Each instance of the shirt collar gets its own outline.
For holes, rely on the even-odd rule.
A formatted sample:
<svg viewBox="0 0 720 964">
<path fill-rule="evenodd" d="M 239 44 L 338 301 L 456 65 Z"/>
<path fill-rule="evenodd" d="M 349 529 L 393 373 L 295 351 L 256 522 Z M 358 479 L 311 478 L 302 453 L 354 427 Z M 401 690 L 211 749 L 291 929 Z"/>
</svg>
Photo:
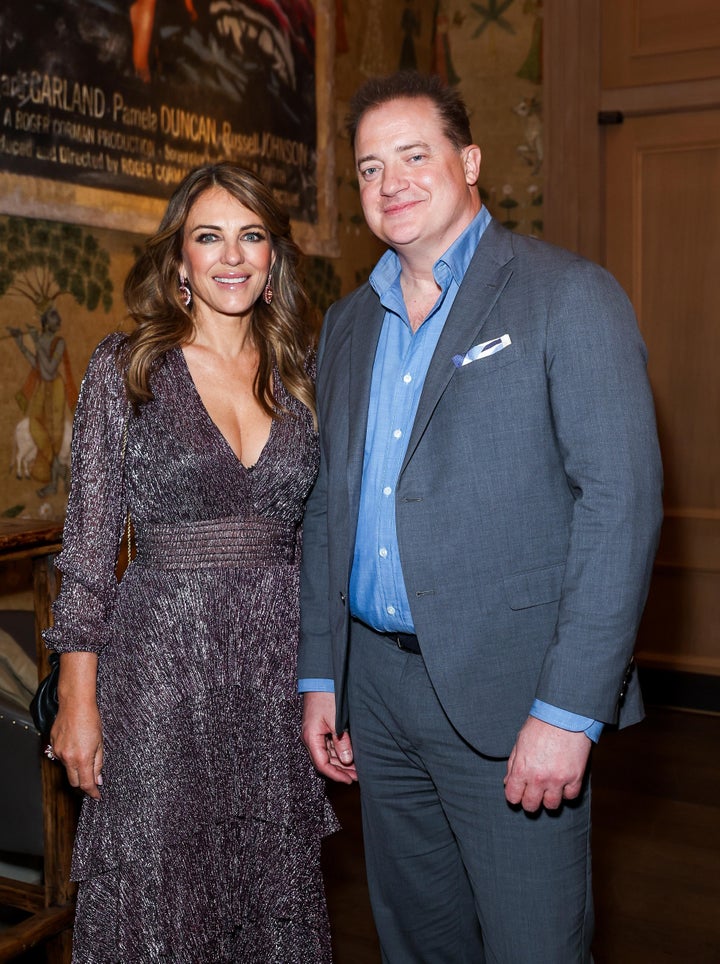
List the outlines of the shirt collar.
<svg viewBox="0 0 720 964">
<path fill-rule="evenodd" d="M 490 221 L 491 217 L 484 205 L 470 223 L 446 251 L 433 265 L 433 274 L 440 287 L 445 290 L 451 277 L 460 286 L 480 240 Z M 382 301 L 397 282 L 401 270 L 400 261 L 393 249 L 389 249 L 382 256 L 370 275 L 369 283 Z"/>
</svg>

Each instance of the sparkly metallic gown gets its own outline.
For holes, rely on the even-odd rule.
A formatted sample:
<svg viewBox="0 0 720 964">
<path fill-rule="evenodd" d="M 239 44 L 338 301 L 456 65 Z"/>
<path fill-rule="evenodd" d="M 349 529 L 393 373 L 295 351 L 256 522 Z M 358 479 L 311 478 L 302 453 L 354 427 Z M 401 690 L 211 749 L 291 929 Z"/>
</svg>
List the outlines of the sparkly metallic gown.
<svg viewBox="0 0 720 964">
<path fill-rule="evenodd" d="M 300 739 L 300 700 L 296 693 L 300 524 L 304 502 L 317 472 L 318 448 L 308 411 L 286 392 L 276 372 L 275 394 L 292 415 L 274 420 L 268 442 L 252 470 L 241 464 L 205 410 L 179 349 L 169 352 L 152 382 L 155 399 L 129 418 L 116 358 L 123 336 L 111 335 L 97 347 L 84 380 L 75 418 L 71 488 L 62 552 L 57 561 L 64 577 L 47 642 L 58 651 L 98 651 L 98 699 L 103 725 L 104 749 L 102 800 L 84 799 L 71 872 L 80 883 L 72 960 L 78 964 L 171 962 L 175 964 L 312 964 L 330 961 L 329 933 L 319 859 L 321 838 L 337 826 Z M 128 507 L 135 529 L 137 555 L 118 585 L 113 571 Z"/>
</svg>

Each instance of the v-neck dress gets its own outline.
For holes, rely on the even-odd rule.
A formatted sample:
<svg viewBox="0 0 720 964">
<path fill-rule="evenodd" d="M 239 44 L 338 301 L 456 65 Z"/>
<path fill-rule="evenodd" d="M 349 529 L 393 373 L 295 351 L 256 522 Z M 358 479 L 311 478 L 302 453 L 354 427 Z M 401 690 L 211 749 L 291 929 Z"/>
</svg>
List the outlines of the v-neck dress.
<svg viewBox="0 0 720 964">
<path fill-rule="evenodd" d="M 329 932 L 320 865 L 321 838 L 338 827 L 301 740 L 301 705 L 295 681 L 299 626 L 298 584 L 302 510 L 318 469 L 318 444 L 309 412 L 286 391 L 276 370 L 274 393 L 289 413 L 273 421 L 268 441 L 252 470 L 243 466 L 205 409 L 179 348 L 168 352 L 151 382 L 155 399 L 129 415 L 117 355 L 124 336 L 115 333 L 98 345 L 83 381 L 74 424 L 71 487 L 61 555 L 62 587 L 45 640 L 55 650 L 98 652 L 98 700 L 103 726 L 104 760 L 101 800 L 84 799 L 73 855 L 72 876 L 79 884 L 73 960 L 79 964 L 172 962 L 176 964 L 311 964 L 331 961 Z M 118 584 L 115 575 L 116 557 L 129 509 L 138 553 Z"/>
</svg>

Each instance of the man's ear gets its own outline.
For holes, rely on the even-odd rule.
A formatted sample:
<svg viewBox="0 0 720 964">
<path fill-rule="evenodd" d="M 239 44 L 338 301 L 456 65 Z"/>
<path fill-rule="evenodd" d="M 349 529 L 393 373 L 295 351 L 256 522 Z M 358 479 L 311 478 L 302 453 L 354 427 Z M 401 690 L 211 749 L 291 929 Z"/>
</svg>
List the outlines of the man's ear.
<svg viewBox="0 0 720 964">
<path fill-rule="evenodd" d="M 479 179 L 481 163 L 481 149 L 476 145 L 470 145 L 463 150 L 463 160 L 466 180 L 468 185 L 472 186 L 476 185 Z"/>
</svg>

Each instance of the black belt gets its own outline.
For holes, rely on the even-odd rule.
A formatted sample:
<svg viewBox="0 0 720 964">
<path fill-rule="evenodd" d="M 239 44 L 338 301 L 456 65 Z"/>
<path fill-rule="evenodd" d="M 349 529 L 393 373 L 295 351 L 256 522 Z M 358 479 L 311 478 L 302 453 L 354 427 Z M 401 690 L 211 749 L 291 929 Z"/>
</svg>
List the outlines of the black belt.
<svg viewBox="0 0 720 964">
<path fill-rule="evenodd" d="M 421 654 L 418 638 L 416 635 L 397 632 L 388 632 L 380 634 L 391 640 L 400 650 L 419 655 Z"/>
</svg>

